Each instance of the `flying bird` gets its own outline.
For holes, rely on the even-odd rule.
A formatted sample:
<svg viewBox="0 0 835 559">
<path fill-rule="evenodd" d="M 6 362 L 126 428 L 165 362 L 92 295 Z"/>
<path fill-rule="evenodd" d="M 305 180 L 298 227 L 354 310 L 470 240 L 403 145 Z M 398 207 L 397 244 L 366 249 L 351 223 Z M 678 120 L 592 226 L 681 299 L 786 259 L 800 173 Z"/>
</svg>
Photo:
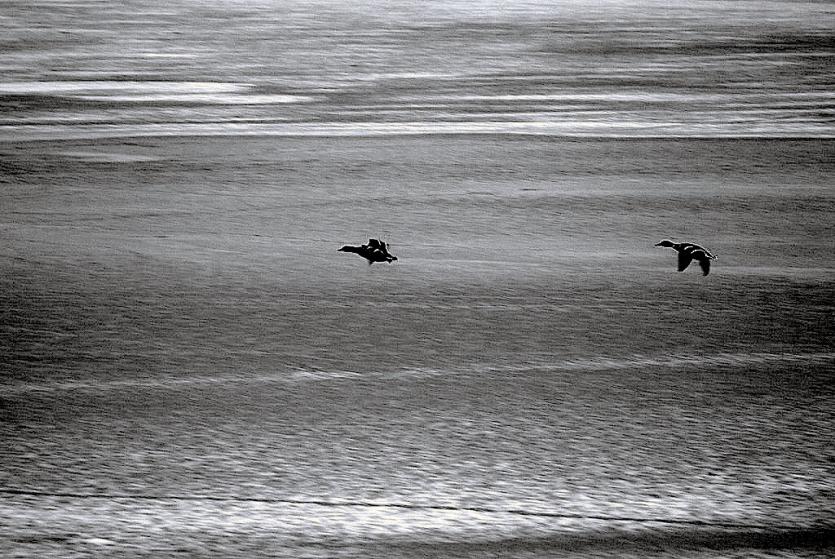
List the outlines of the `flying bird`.
<svg viewBox="0 0 835 559">
<path fill-rule="evenodd" d="M 691 243 L 675 243 L 669 240 L 663 240 L 654 246 L 670 247 L 678 252 L 678 272 L 684 271 L 694 259 L 698 261 L 704 276 L 708 275 L 710 271 L 710 261 L 717 259 L 708 250 L 698 245 Z"/>
<path fill-rule="evenodd" d="M 398 258 L 389 253 L 385 242 L 371 238 L 368 243 L 360 246 L 352 246 L 348 245 L 341 247 L 338 251 L 355 253 L 366 259 L 370 265 L 376 262 L 383 262 L 390 263 Z"/>
</svg>

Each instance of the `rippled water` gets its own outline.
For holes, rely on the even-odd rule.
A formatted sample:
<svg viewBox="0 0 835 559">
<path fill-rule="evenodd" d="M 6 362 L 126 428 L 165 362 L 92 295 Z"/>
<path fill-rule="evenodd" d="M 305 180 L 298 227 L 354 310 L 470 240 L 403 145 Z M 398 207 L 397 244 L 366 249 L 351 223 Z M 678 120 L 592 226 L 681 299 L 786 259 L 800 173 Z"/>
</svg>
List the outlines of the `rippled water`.
<svg viewBox="0 0 835 559">
<path fill-rule="evenodd" d="M 5 2 L 0 102 L 5 109 L 0 124 L 2 137 L 29 138 L 178 134 L 353 134 L 512 132 L 566 136 L 833 137 L 833 8 L 828 2 L 704 1 L 676 5 L 652 1 L 562 2 L 419 2 L 208 2 L 27 2 Z"/>
<path fill-rule="evenodd" d="M 15 557 L 550 557 L 824 557 L 832 554 L 835 505 L 833 302 L 833 8 L 826 2 L 603 2 L 421 2 L 144 2 L 4 2 L 0 80 L 0 555 Z M 674 252 L 652 245 L 666 237 L 703 243 L 719 257 L 707 278 L 696 269 L 676 273 Z M 399 261 L 373 267 L 337 247 L 384 237 Z"/>
</svg>

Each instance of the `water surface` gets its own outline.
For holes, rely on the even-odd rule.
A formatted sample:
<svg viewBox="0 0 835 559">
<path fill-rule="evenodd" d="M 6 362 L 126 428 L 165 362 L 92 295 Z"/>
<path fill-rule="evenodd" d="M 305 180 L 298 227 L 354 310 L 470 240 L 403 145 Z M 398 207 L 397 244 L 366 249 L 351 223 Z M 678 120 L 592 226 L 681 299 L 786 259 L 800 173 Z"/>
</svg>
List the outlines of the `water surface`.
<svg viewBox="0 0 835 559">
<path fill-rule="evenodd" d="M 5 2 L 0 81 L 0 482 L 0 552 L 8 556 L 363 557 L 824 557 L 832 553 L 835 510 L 833 426 L 833 242 L 832 7 L 827 3 L 784 2 L 608 3 L 392 3 L 160 2 Z M 696 269 L 676 273 L 674 252 L 652 246 L 665 237 L 700 242 L 719 256 L 707 278 Z M 336 248 L 375 237 L 387 239 L 398 262 L 373 266 Z"/>
</svg>

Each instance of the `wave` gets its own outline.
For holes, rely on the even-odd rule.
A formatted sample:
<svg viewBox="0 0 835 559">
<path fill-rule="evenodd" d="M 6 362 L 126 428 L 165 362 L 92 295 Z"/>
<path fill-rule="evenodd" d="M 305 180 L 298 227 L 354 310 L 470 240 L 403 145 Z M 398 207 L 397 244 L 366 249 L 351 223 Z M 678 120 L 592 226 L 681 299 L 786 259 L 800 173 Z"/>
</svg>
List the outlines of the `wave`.
<svg viewBox="0 0 835 559">
<path fill-rule="evenodd" d="M 559 361 L 553 361 L 546 359 L 536 362 L 496 365 L 475 365 L 453 371 L 440 368 L 411 368 L 387 374 L 394 377 L 413 377 L 442 376 L 452 373 L 503 374 L 522 373 L 528 371 L 598 372 L 636 370 L 648 368 L 679 369 L 740 368 L 760 365 L 799 364 L 823 364 L 835 361 L 835 352 L 809 353 L 722 353 L 711 355 L 684 354 L 659 357 L 636 355 L 625 357 L 601 357 L 570 359 Z"/>
<path fill-rule="evenodd" d="M 0 94 L 7 95 L 72 95 L 102 93 L 124 94 L 128 93 L 139 94 L 159 93 L 164 94 L 198 94 L 242 92 L 250 89 L 248 84 L 224 82 L 188 81 L 129 81 L 107 80 L 80 80 L 76 81 L 37 81 L 0 83 Z"/>
<path fill-rule="evenodd" d="M 420 555 L 422 551 L 428 556 L 479 556 L 501 550 L 502 554 L 538 553 L 558 551 L 573 553 L 607 552 L 606 556 L 617 556 L 650 550 L 699 550 L 707 549 L 715 551 L 748 550 L 769 550 L 773 551 L 807 549 L 822 550 L 835 548 L 835 529 L 829 527 L 763 530 L 682 529 L 622 530 L 612 529 L 591 531 L 587 530 L 566 532 L 540 537 L 521 537 L 490 541 L 429 543 L 411 542 L 393 547 L 408 546 L 409 551 Z"/>
<path fill-rule="evenodd" d="M 482 95 L 460 94 L 448 94 L 409 96 L 402 96 L 397 99 L 408 101 L 419 102 L 437 101 L 472 102 L 558 101 L 581 102 L 587 101 L 602 102 L 679 103 L 713 103 L 723 101 L 761 100 L 766 98 L 778 101 L 782 98 L 820 100 L 832 102 L 835 97 L 831 92 L 824 91 L 764 93 L 687 93 L 644 91 L 615 91 L 602 93 L 570 92 L 562 93 L 504 94 Z"/>
<path fill-rule="evenodd" d="M 541 359 L 537 361 L 496 365 L 479 363 L 456 367 L 407 367 L 382 371 L 363 372 L 344 370 L 324 370 L 296 368 L 267 374 L 249 374 L 245 373 L 180 377 L 161 377 L 97 380 L 21 381 L 0 385 L 0 394 L 16 394 L 34 392 L 78 391 L 109 391 L 130 388 L 153 389 L 180 389 L 198 386 L 234 384 L 277 384 L 360 380 L 379 381 L 416 379 L 434 377 L 471 375 L 476 376 L 521 373 L 532 371 L 573 372 L 596 372 L 638 370 L 649 368 L 688 370 L 718 368 L 735 368 L 755 366 L 789 364 L 823 364 L 835 362 L 835 352 L 805 353 L 757 353 L 722 353 L 710 355 L 683 354 L 667 356 L 634 355 L 625 357 L 599 357 L 559 360 Z"/>
<path fill-rule="evenodd" d="M 0 126 L 0 141 L 86 140 L 114 138 L 151 137 L 265 136 L 284 137 L 353 137 L 431 135 L 519 135 L 588 138 L 632 138 L 636 139 L 669 138 L 717 139 L 721 138 L 780 139 L 802 138 L 835 139 L 835 127 L 819 123 L 798 121 L 709 123 L 644 120 L 619 120 L 608 118 L 599 121 L 582 119 L 506 121 L 454 121 L 281 123 L 237 122 L 120 124 L 58 124 L 42 125 L 16 124 Z"/>
<path fill-rule="evenodd" d="M 587 359 L 569 360 L 558 363 L 551 363 L 525 366 L 525 369 L 545 369 L 575 371 L 620 370 L 650 367 L 675 368 L 700 368 L 746 366 L 764 364 L 795 363 L 825 363 L 835 360 L 835 352 L 809 353 L 778 353 L 757 352 L 753 353 L 722 353 L 711 355 L 676 355 L 660 357 L 651 357 L 639 355 L 625 358 L 609 358 L 603 357 Z"/>
<path fill-rule="evenodd" d="M 309 102 L 313 100 L 312 96 L 280 94 L 244 94 L 234 93 L 228 94 L 178 93 L 159 93 L 155 94 L 107 95 L 81 95 L 76 98 L 88 101 L 130 103 L 181 103 L 211 105 L 255 105 L 278 104 Z"/>
<path fill-rule="evenodd" d="M 36 504 L 32 499 L 45 500 L 48 508 L 56 498 L 63 503 L 58 512 L 50 516 L 60 523 L 62 514 L 75 518 L 96 511 L 98 516 L 112 514 L 117 501 L 120 520 L 127 513 L 133 528 L 145 528 L 145 523 L 174 530 L 186 523 L 222 533 L 231 524 L 242 530 L 266 526 L 275 534 L 298 543 L 338 538 L 345 545 L 363 543 L 384 546 L 392 551 L 408 546 L 410 552 L 428 556 L 443 552 L 442 556 L 482 556 L 495 549 L 509 552 L 557 550 L 578 552 L 601 551 L 700 549 L 723 550 L 740 549 L 828 549 L 835 546 L 835 527 L 827 524 L 803 524 L 787 526 L 769 522 L 758 524 L 716 519 L 684 519 L 596 514 L 588 515 L 568 512 L 503 508 L 488 506 L 466 506 L 396 502 L 198 495 L 163 495 L 51 492 L 0 488 L 0 494 L 7 496 L 7 506 L 16 507 L 13 501 L 26 500 L 28 514 L 37 513 L 43 505 Z"/>
<path fill-rule="evenodd" d="M 314 101 L 314 97 L 308 95 L 251 93 L 252 85 L 244 83 L 191 81 L 150 81 L 79 80 L 75 81 L 40 81 L 0 83 L 0 95 L 25 96 L 55 96 L 91 102 L 114 103 L 180 103 L 208 105 L 259 105 L 297 103 Z"/>
</svg>

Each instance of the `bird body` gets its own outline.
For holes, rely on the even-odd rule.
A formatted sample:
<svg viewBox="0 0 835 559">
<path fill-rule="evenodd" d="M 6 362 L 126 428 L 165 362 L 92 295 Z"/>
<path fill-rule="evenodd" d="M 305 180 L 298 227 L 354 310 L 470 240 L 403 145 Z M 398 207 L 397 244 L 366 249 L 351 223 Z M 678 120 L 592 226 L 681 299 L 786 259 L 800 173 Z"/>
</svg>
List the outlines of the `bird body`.
<svg viewBox="0 0 835 559">
<path fill-rule="evenodd" d="M 717 258 L 706 249 L 696 244 L 684 242 L 682 243 L 675 243 L 669 240 L 663 240 L 654 246 L 659 246 L 672 248 L 678 252 L 678 272 L 684 271 L 694 259 L 698 261 L 704 276 L 708 275 L 710 270 L 710 261 Z"/>
<path fill-rule="evenodd" d="M 357 246 L 352 246 L 348 245 L 341 247 L 338 251 L 355 253 L 366 259 L 370 265 L 376 262 L 383 262 L 390 263 L 398 259 L 388 252 L 386 243 L 377 239 L 369 239 L 368 244 Z"/>
</svg>

